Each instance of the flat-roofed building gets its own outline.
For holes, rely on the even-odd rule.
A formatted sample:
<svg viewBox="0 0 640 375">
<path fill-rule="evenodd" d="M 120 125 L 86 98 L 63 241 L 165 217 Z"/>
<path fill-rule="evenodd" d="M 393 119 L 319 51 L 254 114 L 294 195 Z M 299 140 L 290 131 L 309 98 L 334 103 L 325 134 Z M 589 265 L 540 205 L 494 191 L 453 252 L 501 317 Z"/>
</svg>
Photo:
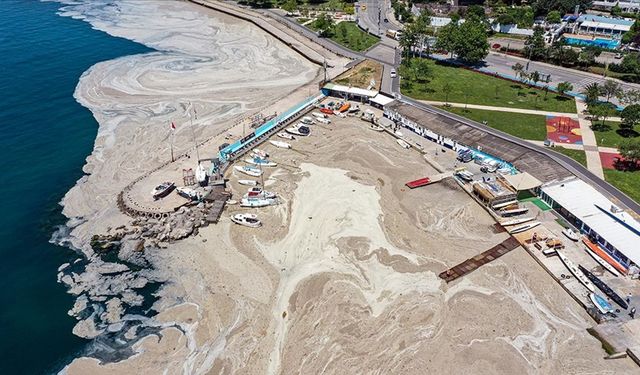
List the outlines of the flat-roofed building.
<svg viewBox="0 0 640 375">
<path fill-rule="evenodd" d="M 640 265 L 640 224 L 634 217 L 620 209 L 606 197 L 591 186 L 580 179 L 573 178 L 568 180 L 550 183 L 542 186 L 540 194 L 542 200 L 548 204 L 571 223 L 625 267 L 629 268 L 632 264 Z"/>
</svg>

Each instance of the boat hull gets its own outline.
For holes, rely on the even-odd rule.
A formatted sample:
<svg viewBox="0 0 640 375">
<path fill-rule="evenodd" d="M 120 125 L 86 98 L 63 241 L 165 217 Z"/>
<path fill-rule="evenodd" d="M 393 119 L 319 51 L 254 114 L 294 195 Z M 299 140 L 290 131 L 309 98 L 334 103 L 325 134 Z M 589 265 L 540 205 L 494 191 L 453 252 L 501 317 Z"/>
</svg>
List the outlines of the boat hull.
<svg viewBox="0 0 640 375">
<path fill-rule="evenodd" d="M 599 278 L 589 271 L 580 265 L 578 267 L 592 283 L 613 301 L 624 309 L 628 309 L 628 305 L 624 299 L 622 298 L 612 289 L 604 282 Z"/>
<path fill-rule="evenodd" d="M 565 266 L 576 279 L 591 292 L 595 292 L 595 288 L 593 284 L 581 270 L 570 260 L 560 251 L 556 250 L 557 253 L 562 262 Z"/>
<path fill-rule="evenodd" d="M 613 309 L 609 303 L 602 297 L 598 295 L 595 293 L 590 293 L 589 296 L 591 300 L 595 306 L 602 314 L 606 314 L 612 311 Z"/>
<path fill-rule="evenodd" d="M 291 145 L 289 143 L 277 141 L 271 140 L 269 142 L 276 147 L 280 148 L 289 149 L 291 148 Z"/>
<path fill-rule="evenodd" d="M 255 177 L 258 177 L 262 175 L 262 171 L 255 169 L 252 168 L 250 169 L 243 167 L 239 166 L 235 166 L 234 169 L 239 172 L 242 173 Z"/>
</svg>

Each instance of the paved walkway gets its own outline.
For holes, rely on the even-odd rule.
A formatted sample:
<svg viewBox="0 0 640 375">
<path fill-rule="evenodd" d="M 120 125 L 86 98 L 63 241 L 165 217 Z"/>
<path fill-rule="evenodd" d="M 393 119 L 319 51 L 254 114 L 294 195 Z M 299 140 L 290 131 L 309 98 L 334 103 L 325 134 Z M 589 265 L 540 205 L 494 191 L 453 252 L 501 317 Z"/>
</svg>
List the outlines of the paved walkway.
<svg viewBox="0 0 640 375">
<path fill-rule="evenodd" d="M 586 110 L 586 103 L 579 99 L 576 99 L 576 106 L 578 114 L 578 120 L 580 125 L 580 129 L 583 142 L 583 147 L 586 155 L 587 167 L 593 174 L 603 179 L 604 179 L 604 175 L 596 139 L 595 134 L 591 128 L 591 122 L 587 120 L 584 114 Z"/>
<path fill-rule="evenodd" d="M 575 113 L 554 112 L 539 110 L 534 110 L 517 108 L 505 107 L 500 107 L 481 105 L 458 103 L 435 101 L 420 100 L 420 102 L 431 105 L 436 106 L 443 106 L 447 104 L 453 107 L 457 107 L 475 109 L 504 112 L 517 113 L 540 115 L 545 116 L 549 115 L 554 116 L 562 116 L 574 118 L 579 116 Z"/>
<path fill-rule="evenodd" d="M 567 143 L 568 144 L 560 143 L 556 143 L 555 145 L 559 147 L 562 147 L 567 149 L 580 150 L 584 150 L 584 145 Z M 614 153 L 618 153 L 619 152 L 616 148 L 608 147 L 604 147 L 598 146 L 600 147 L 597 147 L 598 152 Z M 533 144 L 535 144 L 539 146 L 544 146 L 544 142 L 543 141 L 531 140 L 526 140 L 529 142 Z"/>
</svg>

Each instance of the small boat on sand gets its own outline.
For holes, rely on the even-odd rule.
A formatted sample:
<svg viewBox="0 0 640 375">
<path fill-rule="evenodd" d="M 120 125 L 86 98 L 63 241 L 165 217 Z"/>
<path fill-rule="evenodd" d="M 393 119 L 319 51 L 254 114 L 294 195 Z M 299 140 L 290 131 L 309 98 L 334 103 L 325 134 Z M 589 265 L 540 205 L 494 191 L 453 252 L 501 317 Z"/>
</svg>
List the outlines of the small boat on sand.
<svg viewBox="0 0 640 375">
<path fill-rule="evenodd" d="M 300 120 L 302 124 L 309 125 L 311 125 L 315 123 L 315 122 L 312 117 L 306 116 Z"/>
<path fill-rule="evenodd" d="M 332 115 L 330 114 L 334 114 L 334 111 L 332 109 L 328 108 L 320 108 L 320 111 L 325 114 Z"/>
<path fill-rule="evenodd" d="M 535 218 L 533 217 L 527 217 L 523 218 L 519 218 L 505 221 L 500 223 L 503 226 L 509 226 L 521 224 L 532 220 Z"/>
<path fill-rule="evenodd" d="M 511 200 L 513 201 L 509 201 L 493 205 L 492 208 L 494 209 L 498 209 L 510 206 L 510 205 L 517 204 L 517 201 L 515 200 Z"/>
<path fill-rule="evenodd" d="M 463 170 L 455 173 L 455 175 L 462 179 L 463 180 L 469 182 L 473 181 L 473 173 L 465 170 Z"/>
<path fill-rule="evenodd" d="M 316 119 L 319 123 L 324 124 L 330 124 L 331 122 L 332 121 L 327 118 L 318 118 Z"/>
<path fill-rule="evenodd" d="M 257 217 L 257 215 L 253 214 L 236 214 L 231 217 L 232 221 L 237 224 L 253 228 L 256 228 L 261 226 L 261 222 Z"/>
<path fill-rule="evenodd" d="M 318 112 L 314 112 L 310 114 L 317 119 L 323 118 L 327 118 L 328 117 L 327 114 L 322 113 Z"/>
<path fill-rule="evenodd" d="M 510 234 L 514 234 L 523 232 L 531 229 L 541 224 L 539 223 L 541 222 L 536 221 L 535 222 L 527 223 L 513 228 L 508 230 L 509 235 Z"/>
<path fill-rule="evenodd" d="M 369 127 L 369 129 L 379 132 L 385 131 L 384 130 L 384 128 L 376 124 L 370 124 Z"/>
<path fill-rule="evenodd" d="M 234 169 L 239 172 L 242 173 L 255 177 L 257 177 L 261 176 L 263 172 L 259 169 L 254 167 L 246 166 L 234 166 Z"/>
<path fill-rule="evenodd" d="M 156 200 L 164 197 L 170 194 L 173 189 L 175 188 L 175 184 L 172 182 L 162 182 L 162 183 L 158 185 L 153 189 L 151 193 L 154 199 Z"/>
<path fill-rule="evenodd" d="M 613 311 L 613 307 L 611 305 L 606 299 L 599 295 L 595 293 L 590 293 L 589 296 L 592 302 L 593 302 L 595 306 L 602 314 L 606 314 L 612 311 Z"/>
<path fill-rule="evenodd" d="M 405 141 L 401 139 L 396 139 L 396 142 L 402 147 L 406 149 L 408 149 L 412 146 L 409 144 Z"/>
<path fill-rule="evenodd" d="M 613 274 L 613 275 L 617 277 L 621 276 L 621 273 L 614 267 L 608 263 L 596 254 L 589 249 L 588 248 L 584 250 L 601 266 L 606 270 Z"/>
<path fill-rule="evenodd" d="M 262 188 L 256 187 L 251 187 L 253 188 L 249 188 L 247 193 L 245 194 L 244 198 L 256 198 L 271 199 L 276 198 L 276 194 L 272 192 L 266 191 L 265 192 Z"/>
<path fill-rule="evenodd" d="M 577 280 L 585 286 L 590 292 L 595 292 L 595 288 L 593 284 L 581 270 L 569 259 L 566 256 L 562 251 L 556 250 L 557 253 L 562 262 L 565 266 Z"/>
<path fill-rule="evenodd" d="M 259 183 L 257 181 L 253 180 L 240 179 L 239 181 L 238 179 L 238 183 L 242 185 L 251 186 L 257 186 Z"/>
<path fill-rule="evenodd" d="M 245 207 L 250 207 L 255 208 L 264 207 L 277 204 L 277 200 L 272 198 L 268 199 L 258 198 L 242 198 L 240 206 Z"/>
<path fill-rule="evenodd" d="M 259 158 L 261 157 L 254 156 L 256 157 L 245 159 L 245 162 L 255 165 L 266 167 L 273 167 L 277 166 L 277 163 L 269 161 L 270 160 Z"/>
<path fill-rule="evenodd" d="M 197 191 L 195 189 L 187 187 L 176 187 L 176 192 L 181 196 L 187 199 L 192 200 L 197 200 L 199 199 L 199 195 Z"/>
<path fill-rule="evenodd" d="M 291 144 L 285 142 L 274 140 L 270 140 L 269 142 L 276 147 L 281 148 L 289 149 L 291 148 Z"/>
<path fill-rule="evenodd" d="M 266 159 L 269 155 L 267 152 L 256 148 L 251 151 L 252 154 L 259 157 L 259 158 Z"/>
<path fill-rule="evenodd" d="M 295 125 L 295 126 L 288 128 L 285 129 L 286 132 L 292 134 L 302 136 L 307 136 L 310 134 L 310 130 L 308 127 L 301 125 Z"/>
<path fill-rule="evenodd" d="M 625 300 L 621 297 L 603 281 L 592 273 L 583 267 L 584 266 L 579 265 L 578 267 L 593 284 L 597 287 L 607 296 L 612 300 L 626 310 L 629 307 Z"/>
<path fill-rule="evenodd" d="M 601 264 L 598 258 L 604 262 L 615 268 L 621 274 L 627 274 L 628 270 L 618 262 L 610 255 L 606 251 L 602 249 L 596 244 L 590 241 L 587 237 L 583 237 L 582 240 L 590 252 L 594 254 L 592 257 L 595 255 L 594 259 L 595 259 Z"/>
<path fill-rule="evenodd" d="M 502 216 L 511 216 L 523 214 L 527 212 L 529 208 L 523 207 L 518 207 L 520 208 L 508 209 L 503 209 L 498 211 L 498 213 Z"/>
<path fill-rule="evenodd" d="M 565 228 L 562 232 L 566 237 L 575 242 L 577 242 L 579 239 L 579 234 L 574 231 L 570 228 Z"/>
<path fill-rule="evenodd" d="M 290 140 L 294 140 L 295 138 L 294 136 L 288 133 L 284 132 L 279 132 L 281 133 L 277 133 L 277 135 L 278 137 Z"/>
<path fill-rule="evenodd" d="M 338 110 L 340 112 L 344 112 L 348 110 L 351 106 L 351 104 L 347 102 L 343 104 Z"/>
</svg>

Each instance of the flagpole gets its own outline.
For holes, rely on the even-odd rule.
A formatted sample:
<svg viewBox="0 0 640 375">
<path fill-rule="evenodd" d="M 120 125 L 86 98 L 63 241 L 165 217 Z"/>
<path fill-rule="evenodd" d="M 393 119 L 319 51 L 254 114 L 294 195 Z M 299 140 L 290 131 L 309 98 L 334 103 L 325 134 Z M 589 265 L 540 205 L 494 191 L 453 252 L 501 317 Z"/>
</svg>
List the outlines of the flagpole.
<svg viewBox="0 0 640 375">
<path fill-rule="evenodd" d="M 192 103 L 190 101 L 189 103 L 189 109 L 188 113 L 190 120 L 190 126 L 192 131 L 192 135 L 195 147 L 197 159 L 199 164 L 200 159 L 199 156 L 198 145 L 196 139 L 195 131 L 193 125 L 193 117 L 191 114 L 191 109 L 193 109 Z"/>
<path fill-rule="evenodd" d="M 172 122 L 170 126 L 170 143 L 171 157 L 171 161 L 173 162 L 175 161 L 174 156 L 174 151 L 173 147 L 174 139 L 175 129 Z"/>
</svg>

